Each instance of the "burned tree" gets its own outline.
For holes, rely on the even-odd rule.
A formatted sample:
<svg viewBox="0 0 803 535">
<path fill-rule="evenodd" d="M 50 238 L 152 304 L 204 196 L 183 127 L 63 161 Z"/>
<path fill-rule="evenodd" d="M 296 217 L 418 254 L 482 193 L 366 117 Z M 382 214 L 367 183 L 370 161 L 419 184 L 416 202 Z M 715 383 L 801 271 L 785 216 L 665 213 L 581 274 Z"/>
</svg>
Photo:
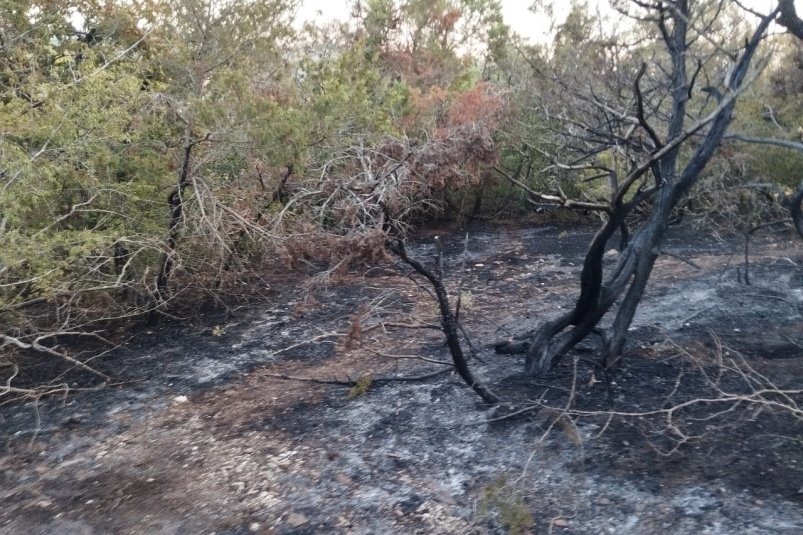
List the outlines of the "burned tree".
<svg viewBox="0 0 803 535">
<path fill-rule="evenodd" d="M 777 20 L 778 24 L 786 28 L 790 34 L 803 41 L 803 21 L 796 11 L 795 7 L 794 0 L 779 0 L 779 7 L 780 13 Z M 800 236 L 803 237 L 803 181 L 801 181 L 796 190 L 792 195 L 783 200 L 789 209 L 794 225 L 795 229 Z M 758 140 L 757 143 L 768 143 L 798 151 L 803 153 L 803 143 L 795 142 L 791 142 L 787 140 Z"/>
<path fill-rule="evenodd" d="M 652 27 L 657 39 L 632 51 L 622 46 L 613 46 L 601 53 L 610 71 L 597 79 L 588 78 L 572 85 L 565 77 L 552 76 L 557 89 L 544 102 L 545 120 L 559 141 L 552 152 L 542 151 L 541 156 L 549 161 L 543 172 L 569 171 L 581 175 L 582 180 L 607 180 L 608 199 L 590 199 L 595 208 L 605 213 L 605 220 L 590 244 L 581 273 L 580 294 L 573 309 L 540 325 L 533 333 L 526 360 L 526 371 L 532 375 L 546 371 L 589 334 L 595 333 L 602 337 L 602 365 L 607 367 L 616 362 L 622 352 L 627 333 L 654 266 L 674 208 L 684 199 L 716 152 L 732 119 L 737 99 L 763 65 L 756 55 L 770 25 L 782 10 L 780 5 L 767 15 L 759 16 L 757 26 L 743 39 L 729 32 L 722 22 L 732 3 L 685 0 L 644 2 L 635 0 L 619 9 L 642 25 Z M 602 257 L 611 239 L 632 220 L 631 215 L 637 208 L 648 214 L 635 226 L 614 267 L 605 273 Z M 567 206 L 570 199 L 558 185 L 558 196 L 530 190 L 530 194 L 545 201 L 555 199 Z M 603 330 L 597 327 L 607 313 L 614 313 L 611 327 Z M 510 171 L 502 170 L 512 181 L 524 186 L 522 177 Z M 562 109 L 555 110 L 554 96 L 560 97 Z"/>
</svg>

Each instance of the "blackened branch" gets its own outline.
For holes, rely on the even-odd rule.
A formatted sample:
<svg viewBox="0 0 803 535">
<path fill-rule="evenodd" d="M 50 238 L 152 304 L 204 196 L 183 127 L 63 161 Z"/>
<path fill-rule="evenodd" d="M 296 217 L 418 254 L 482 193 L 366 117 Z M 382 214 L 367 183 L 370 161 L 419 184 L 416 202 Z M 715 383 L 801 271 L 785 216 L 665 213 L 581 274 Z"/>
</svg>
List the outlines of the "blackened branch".
<svg viewBox="0 0 803 535">
<path fill-rule="evenodd" d="M 440 270 L 436 273 L 428 269 L 419 261 L 409 256 L 403 242 L 399 239 L 393 239 L 388 242 L 388 248 L 402 260 L 430 282 L 435 292 L 439 307 L 442 330 L 445 335 L 455 368 L 460 376 L 482 399 L 486 403 L 490 405 L 498 404 L 501 399 L 481 383 L 473 374 L 470 369 L 461 345 L 459 338 L 457 321 L 450 307 L 447 293 L 442 281 Z"/>
</svg>

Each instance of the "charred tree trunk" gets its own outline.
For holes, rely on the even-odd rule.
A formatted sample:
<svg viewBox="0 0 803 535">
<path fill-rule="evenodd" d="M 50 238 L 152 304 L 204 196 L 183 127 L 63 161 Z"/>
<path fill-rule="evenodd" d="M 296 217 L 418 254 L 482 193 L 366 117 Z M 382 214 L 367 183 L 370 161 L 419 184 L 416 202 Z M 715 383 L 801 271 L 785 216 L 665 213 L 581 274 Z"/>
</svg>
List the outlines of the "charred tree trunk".
<svg viewBox="0 0 803 535">
<path fill-rule="evenodd" d="M 668 122 L 666 143 L 661 143 L 654 131 L 646 122 L 639 103 L 639 121 L 655 142 L 655 148 L 649 160 L 633 169 L 614 197 L 608 219 L 595 236 L 588 250 L 581 275 L 581 294 L 573 310 L 541 325 L 535 332 L 526 358 L 525 371 L 535 376 L 549 369 L 580 341 L 593 331 L 598 331 L 597 325 L 623 295 L 610 331 L 603 334 L 603 364 L 611 365 L 617 361 L 623 349 L 627 333 L 650 276 L 673 209 L 688 192 L 720 144 L 731 121 L 736 99 L 756 50 L 770 23 L 778 13 L 778 9 L 763 19 L 737 61 L 727 82 L 725 95 L 720 98 L 716 111 L 701 122 L 689 128 L 684 126 L 687 117 L 686 104 L 692 89 L 686 72 L 687 29 L 690 12 L 686 1 L 675 2 L 670 33 L 662 18 L 659 24 L 667 48 L 672 58 L 672 112 Z M 603 284 L 603 259 L 606 244 L 635 205 L 647 198 L 648 192 L 640 190 L 628 204 L 622 201 L 630 185 L 647 171 L 654 172 L 656 183 L 652 191 L 657 197 L 649 218 L 634 234 L 620 256 L 617 264 Z M 707 126 L 707 130 L 681 172 L 677 170 L 682 143 Z M 636 94 L 641 98 L 636 78 Z"/>
<path fill-rule="evenodd" d="M 149 317 L 149 323 L 153 324 L 158 322 L 157 310 L 167 299 L 169 295 L 169 281 L 174 265 L 174 256 L 180 233 L 180 225 L 184 210 L 184 193 L 190 182 L 190 169 L 192 150 L 197 141 L 191 139 L 192 124 L 188 123 L 185 129 L 184 136 L 181 167 L 179 171 L 177 184 L 171 191 L 167 198 L 170 214 L 166 244 L 166 249 L 163 253 L 160 262 L 160 267 L 156 283 L 156 302 Z"/>
<path fill-rule="evenodd" d="M 796 11 L 794 0 L 779 0 L 779 4 L 780 14 L 777 20 L 779 24 L 787 28 L 787 30 L 799 39 L 803 40 L 803 21 Z M 791 200 L 790 211 L 796 231 L 803 238 L 803 214 L 801 204 L 803 204 L 803 183 L 802 181 Z"/>
<path fill-rule="evenodd" d="M 778 18 L 778 23 L 783 26 L 784 26 L 794 35 L 800 39 L 803 39 L 803 21 L 796 12 L 794 0 L 779 0 L 780 14 Z"/>
<path fill-rule="evenodd" d="M 286 170 L 279 183 L 271 195 L 269 203 L 262 209 L 265 210 L 271 206 L 274 202 L 278 201 L 283 205 L 287 203 L 288 198 L 288 194 L 285 190 L 285 187 L 289 179 L 293 174 L 294 170 L 294 165 L 291 163 L 286 166 Z M 264 216 L 261 210 L 257 215 L 257 222 Z"/>
</svg>

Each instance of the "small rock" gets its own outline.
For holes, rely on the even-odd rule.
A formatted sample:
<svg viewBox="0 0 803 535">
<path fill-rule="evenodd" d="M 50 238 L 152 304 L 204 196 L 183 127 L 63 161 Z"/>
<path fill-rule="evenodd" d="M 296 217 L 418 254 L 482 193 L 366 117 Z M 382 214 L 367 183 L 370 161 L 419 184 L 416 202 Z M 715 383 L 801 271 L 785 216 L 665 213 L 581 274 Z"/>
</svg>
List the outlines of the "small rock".
<svg viewBox="0 0 803 535">
<path fill-rule="evenodd" d="M 245 489 L 245 483 L 241 481 L 237 481 L 232 483 L 231 482 L 231 486 L 235 488 L 236 491 L 241 492 Z"/>
<path fill-rule="evenodd" d="M 630 445 L 629 441 L 625 440 L 623 440 L 622 443 L 622 445 L 626 447 L 630 446 Z"/>
<path fill-rule="evenodd" d="M 759 499 L 758 499 L 754 502 L 756 506 L 762 506 L 764 505 L 764 501 Z"/>
<path fill-rule="evenodd" d="M 174 402 L 179 403 L 187 403 L 188 401 L 188 397 L 184 395 L 180 395 L 173 398 Z"/>
<path fill-rule="evenodd" d="M 289 526 L 293 528 L 299 527 L 309 522 L 308 518 L 302 514 L 293 512 L 287 516 L 286 521 Z"/>
<path fill-rule="evenodd" d="M 260 524 L 256 522 L 255 522 L 249 525 L 249 531 L 254 532 L 258 532 L 259 528 L 260 528 Z"/>
<path fill-rule="evenodd" d="M 65 419 L 63 423 L 66 425 L 77 425 L 81 423 L 82 421 L 81 415 L 72 415 Z"/>
<path fill-rule="evenodd" d="M 340 483 L 344 485 L 349 486 L 353 484 L 353 480 L 347 475 L 343 473 L 340 473 L 335 476 L 336 480 Z"/>
<path fill-rule="evenodd" d="M 560 517 L 553 520 L 552 525 L 555 527 L 564 528 L 568 528 L 570 524 L 569 523 L 568 519 Z"/>
<path fill-rule="evenodd" d="M 457 500 L 450 493 L 443 491 L 434 491 L 434 498 L 440 502 L 449 505 L 457 505 Z"/>
</svg>

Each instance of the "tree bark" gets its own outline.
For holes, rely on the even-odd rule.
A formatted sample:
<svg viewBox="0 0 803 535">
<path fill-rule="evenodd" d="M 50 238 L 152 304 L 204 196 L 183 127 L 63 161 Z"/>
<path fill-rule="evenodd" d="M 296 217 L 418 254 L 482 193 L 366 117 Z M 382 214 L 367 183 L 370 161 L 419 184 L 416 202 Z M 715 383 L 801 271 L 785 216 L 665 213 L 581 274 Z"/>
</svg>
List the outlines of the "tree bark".
<svg viewBox="0 0 803 535">
<path fill-rule="evenodd" d="M 770 23 L 779 12 L 779 8 L 763 19 L 746 45 L 727 82 L 728 96 L 724 97 L 703 138 L 682 170 L 678 173 L 678 163 L 682 142 L 689 137 L 691 130 L 685 129 L 686 105 L 690 89 L 686 71 L 687 51 L 686 33 L 689 11 L 687 1 L 675 2 L 671 35 L 661 18 L 659 26 L 672 59 L 673 68 L 672 113 L 668 122 L 668 137 L 666 143 L 655 152 L 652 159 L 638 166 L 631 174 L 658 166 L 657 200 L 648 219 L 637 231 L 621 254 L 618 263 L 606 281 L 602 283 L 602 256 L 607 242 L 634 204 L 621 202 L 628 186 L 624 185 L 615 196 L 609 219 L 595 236 L 587 253 L 581 277 L 581 294 L 573 310 L 543 324 L 536 330 L 526 359 L 525 372 L 536 376 L 553 366 L 580 341 L 597 328 L 597 324 L 611 309 L 621 295 L 625 294 L 610 332 L 603 336 L 603 364 L 614 364 L 621 354 L 629 327 L 645 290 L 673 209 L 694 184 L 720 144 L 731 121 L 736 99 L 756 50 Z"/>
<path fill-rule="evenodd" d="M 796 12 L 794 0 L 780 0 L 779 3 L 780 11 L 780 15 L 777 20 L 779 24 L 785 27 L 794 35 L 800 39 L 803 39 L 803 19 L 800 18 Z"/>
</svg>

